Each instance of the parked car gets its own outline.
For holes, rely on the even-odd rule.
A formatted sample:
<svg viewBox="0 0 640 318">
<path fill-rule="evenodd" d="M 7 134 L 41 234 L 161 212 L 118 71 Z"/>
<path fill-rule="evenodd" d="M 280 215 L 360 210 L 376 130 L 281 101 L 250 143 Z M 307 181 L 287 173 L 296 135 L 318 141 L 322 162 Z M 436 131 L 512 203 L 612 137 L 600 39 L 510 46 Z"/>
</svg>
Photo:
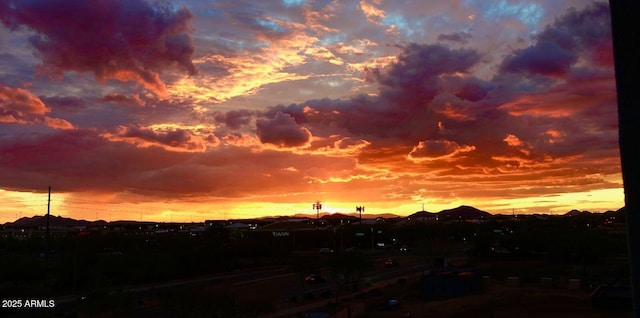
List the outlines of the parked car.
<svg viewBox="0 0 640 318">
<path fill-rule="evenodd" d="M 400 304 L 398 300 L 396 299 L 389 299 L 387 302 L 387 308 L 390 310 L 397 310 L 399 308 Z"/>
<path fill-rule="evenodd" d="M 311 274 L 305 278 L 305 281 L 309 284 L 316 284 L 321 283 L 326 281 L 326 278 L 320 275 L 316 274 Z"/>
<path fill-rule="evenodd" d="M 329 248 L 320 248 L 319 253 L 324 254 L 328 254 L 333 253 L 333 250 Z"/>
<path fill-rule="evenodd" d="M 398 267 L 399 265 L 398 261 L 394 259 L 388 259 L 384 262 L 385 266 L 385 267 L 389 268 Z"/>
</svg>

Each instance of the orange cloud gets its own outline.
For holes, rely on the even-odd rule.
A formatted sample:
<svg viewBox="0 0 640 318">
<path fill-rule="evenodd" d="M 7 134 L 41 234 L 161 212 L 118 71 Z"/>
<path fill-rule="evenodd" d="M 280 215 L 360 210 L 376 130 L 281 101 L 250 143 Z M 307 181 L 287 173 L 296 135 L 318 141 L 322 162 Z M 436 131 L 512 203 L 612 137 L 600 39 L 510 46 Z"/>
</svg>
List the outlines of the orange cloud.
<svg viewBox="0 0 640 318">
<path fill-rule="evenodd" d="M 461 145 L 452 141 L 441 139 L 439 140 L 431 140 L 421 141 L 412 149 L 407 158 L 412 161 L 415 162 L 429 161 L 445 159 L 451 159 L 459 154 L 476 150 L 475 146 Z"/>
<path fill-rule="evenodd" d="M 35 96 L 28 90 L 20 88 L 13 88 L 0 84 L 0 99 L 3 112 L 7 112 L 10 110 L 19 115 L 31 114 L 44 115 L 50 111 L 39 98 Z"/>
<path fill-rule="evenodd" d="M 545 138 L 547 142 L 552 144 L 555 143 L 562 142 L 564 139 L 562 131 L 551 129 L 543 133 L 541 136 Z"/>
<path fill-rule="evenodd" d="M 515 147 L 524 145 L 523 144 L 523 143 L 517 136 L 510 134 L 509 134 L 502 140 L 504 141 L 510 146 Z"/>
<path fill-rule="evenodd" d="M 377 8 L 373 5 L 366 2 L 366 1 L 362 0 L 359 4 L 359 9 L 362 11 L 369 22 L 382 25 L 382 22 L 380 22 L 380 19 L 384 18 L 386 13 L 385 12 L 385 11 Z"/>
<path fill-rule="evenodd" d="M 193 98 L 200 101 L 221 103 L 235 97 L 256 94 L 263 86 L 282 82 L 300 80 L 310 78 L 309 74 L 302 75 L 287 71 L 287 68 L 303 64 L 308 58 L 321 51 L 315 44 L 318 39 L 305 33 L 307 26 L 288 21 L 280 21 L 284 27 L 290 30 L 289 34 L 277 38 L 259 37 L 267 44 L 256 51 L 243 51 L 233 55 L 209 54 L 194 60 L 195 65 L 201 68 L 222 67 L 225 71 L 214 77 L 194 76 L 186 78 L 180 78 L 169 86 L 168 90 L 171 95 L 177 97 Z"/>
<path fill-rule="evenodd" d="M 329 18 L 335 17 L 335 12 L 339 10 L 341 5 L 338 1 L 335 0 L 321 10 L 315 10 L 309 5 L 303 5 L 303 15 L 305 19 L 305 23 L 313 32 L 320 33 L 337 33 L 341 31 L 337 29 L 328 26 L 322 22 L 331 19 Z"/>
<path fill-rule="evenodd" d="M 0 84 L 0 122 L 5 123 L 32 124 L 37 124 L 41 123 L 55 129 L 72 129 L 73 125 L 64 119 L 52 118 L 47 116 L 51 111 L 42 101 L 40 98 L 34 95 L 30 91 L 20 88 L 13 88 Z"/>
</svg>

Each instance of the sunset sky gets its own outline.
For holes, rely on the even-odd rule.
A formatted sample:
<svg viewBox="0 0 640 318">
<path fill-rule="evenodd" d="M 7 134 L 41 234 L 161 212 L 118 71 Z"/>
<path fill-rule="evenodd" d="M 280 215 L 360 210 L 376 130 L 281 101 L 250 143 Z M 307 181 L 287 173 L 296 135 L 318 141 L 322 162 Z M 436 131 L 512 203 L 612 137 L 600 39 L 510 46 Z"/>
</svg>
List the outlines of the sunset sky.
<svg viewBox="0 0 640 318">
<path fill-rule="evenodd" d="M 565 213 L 572 209 L 596 211 L 617 210 L 624 205 L 618 142 L 617 108 L 608 2 L 547 0 L 531 1 L 498 0 L 416 1 L 366 0 L 359 1 L 289 0 L 242 1 L 46 0 L 3 0 L 0 7 L 0 223 L 47 212 L 47 188 L 51 187 L 51 214 L 82 219 L 184 221 L 314 213 L 312 203 L 322 200 L 324 212 L 355 212 L 355 206 L 365 206 L 365 213 L 411 214 L 423 208 L 433 212 L 468 204 L 491 213 Z"/>
</svg>

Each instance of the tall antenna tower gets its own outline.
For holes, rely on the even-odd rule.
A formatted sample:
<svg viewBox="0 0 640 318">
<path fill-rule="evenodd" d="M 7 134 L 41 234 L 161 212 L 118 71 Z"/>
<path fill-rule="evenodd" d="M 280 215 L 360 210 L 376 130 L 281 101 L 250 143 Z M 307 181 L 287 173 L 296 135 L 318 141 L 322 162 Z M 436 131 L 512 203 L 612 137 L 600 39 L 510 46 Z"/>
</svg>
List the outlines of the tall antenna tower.
<svg viewBox="0 0 640 318">
<path fill-rule="evenodd" d="M 316 226 L 319 226 L 319 211 L 321 210 L 322 206 L 321 202 L 318 199 L 313 205 L 313 209 L 315 209 L 317 213 Z"/>
<path fill-rule="evenodd" d="M 359 214 L 360 220 L 360 225 L 362 222 L 362 214 L 365 210 L 365 207 L 363 206 L 357 206 L 356 208 L 356 212 L 359 212 L 360 216 Z"/>
</svg>

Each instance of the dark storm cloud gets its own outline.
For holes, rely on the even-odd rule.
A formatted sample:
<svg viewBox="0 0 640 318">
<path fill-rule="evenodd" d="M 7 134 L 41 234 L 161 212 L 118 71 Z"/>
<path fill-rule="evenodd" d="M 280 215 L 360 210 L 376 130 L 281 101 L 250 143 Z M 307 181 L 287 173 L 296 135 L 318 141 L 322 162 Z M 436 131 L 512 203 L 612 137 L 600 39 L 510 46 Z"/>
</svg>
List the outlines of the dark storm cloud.
<svg viewBox="0 0 640 318">
<path fill-rule="evenodd" d="M 256 122 L 257 134 L 262 143 L 275 145 L 279 147 L 284 147 L 288 148 L 293 147 L 299 147 L 307 145 L 310 141 L 311 137 L 311 133 L 305 128 L 301 127 L 295 122 L 294 118 L 286 114 L 281 113 L 277 113 L 273 119 L 261 119 Z"/>
<path fill-rule="evenodd" d="M 612 58 L 609 53 L 598 54 L 601 52 L 611 52 L 610 15 L 607 3 L 596 3 L 581 11 L 572 9 L 539 34 L 534 45 L 516 51 L 504 60 L 500 70 L 506 72 L 521 73 L 529 75 L 565 76 L 578 59 L 581 53 L 586 52 L 588 59 L 599 64 L 603 63 L 610 65 Z"/>
<path fill-rule="evenodd" d="M 165 93 L 165 87 L 158 74 L 169 65 L 175 65 L 193 75 L 196 71 L 191 59 L 194 50 L 189 33 L 188 23 L 193 18 L 191 13 L 186 7 L 176 10 L 167 4 L 138 0 L 127 0 L 105 1 L 96 0 L 78 1 L 57 0 L 39 1 L 21 1 L 11 0 L 0 2 L 0 21 L 10 29 L 15 30 L 25 27 L 34 32 L 28 41 L 36 51 L 42 62 L 38 72 L 48 75 L 61 76 L 65 71 L 90 72 L 99 80 L 114 79 L 125 81 L 133 80 L 158 93 Z"/>
<path fill-rule="evenodd" d="M 214 118 L 216 122 L 223 123 L 229 128 L 233 129 L 237 129 L 244 125 L 248 124 L 253 116 L 253 112 L 246 110 L 233 110 L 225 113 L 219 112 L 214 113 Z"/>
<path fill-rule="evenodd" d="M 155 146 L 164 148 L 171 151 L 194 151 L 198 152 L 206 150 L 206 145 L 205 141 L 213 142 L 215 144 L 219 143 L 217 139 L 214 135 L 210 134 L 205 135 L 204 138 L 196 138 L 194 132 L 185 129 L 173 128 L 168 128 L 160 130 L 155 130 L 144 127 L 121 127 L 115 135 L 109 135 L 115 141 L 124 141 L 133 143 L 141 147 L 146 147 Z"/>
<path fill-rule="evenodd" d="M 441 76 L 441 86 L 443 90 L 451 93 L 461 99 L 469 101 L 478 101 L 486 97 L 489 91 L 493 89 L 495 85 L 490 82 L 474 77 L 445 76 Z"/>
<path fill-rule="evenodd" d="M 380 93 L 383 98 L 409 105 L 419 105 L 432 99 L 439 92 L 438 81 L 439 76 L 454 73 L 466 73 L 474 65 L 480 61 L 481 55 L 476 51 L 469 49 L 451 49 L 445 46 L 437 44 L 429 45 L 414 44 L 405 47 L 403 53 L 398 56 L 398 61 L 387 68 L 370 70 L 369 76 L 381 85 Z"/>
<path fill-rule="evenodd" d="M 177 130 L 168 132 L 164 132 L 160 133 L 147 129 L 136 127 L 131 127 L 126 130 L 127 131 L 121 135 L 126 138 L 137 138 L 149 141 L 157 142 L 168 145 L 177 145 L 186 143 L 190 140 L 190 136 L 187 131 L 181 130 Z"/>
<path fill-rule="evenodd" d="M 553 76 L 562 76 L 569 72 L 570 67 L 577 59 L 575 52 L 566 50 L 552 42 L 541 42 L 536 45 L 519 51 L 510 59 L 503 64 L 503 71 L 520 72 L 530 74 L 537 74 Z"/>
<path fill-rule="evenodd" d="M 442 45 L 427 45 L 411 44 L 404 47 L 396 62 L 383 68 L 369 69 L 367 75 L 369 80 L 379 84 L 380 92 L 377 96 L 357 95 L 345 100 L 320 99 L 308 101 L 302 104 L 295 104 L 275 107 L 265 112 L 265 116 L 273 116 L 278 112 L 286 113 L 293 117 L 298 124 L 307 124 L 315 128 L 314 134 L 327 136 L 331 134 L 330 127 L 339 127 L 353 134 L 379 138 L 400 138 L 402 143 L 408 142 L 413 144 L 412 138 L 419 140 L 437 133 L 438 117 L 429 108 L 429 104 L 438 94 L 450 90 L 465 99 L 476 100 L 483 98 L 491 86 L 483 81 L 469 77 L 459 77 L 480 61 L 480 54 L 470 49 L 451 49 Z M 321 129 L 328 129 L 324 134 Z"/>
</svg>

